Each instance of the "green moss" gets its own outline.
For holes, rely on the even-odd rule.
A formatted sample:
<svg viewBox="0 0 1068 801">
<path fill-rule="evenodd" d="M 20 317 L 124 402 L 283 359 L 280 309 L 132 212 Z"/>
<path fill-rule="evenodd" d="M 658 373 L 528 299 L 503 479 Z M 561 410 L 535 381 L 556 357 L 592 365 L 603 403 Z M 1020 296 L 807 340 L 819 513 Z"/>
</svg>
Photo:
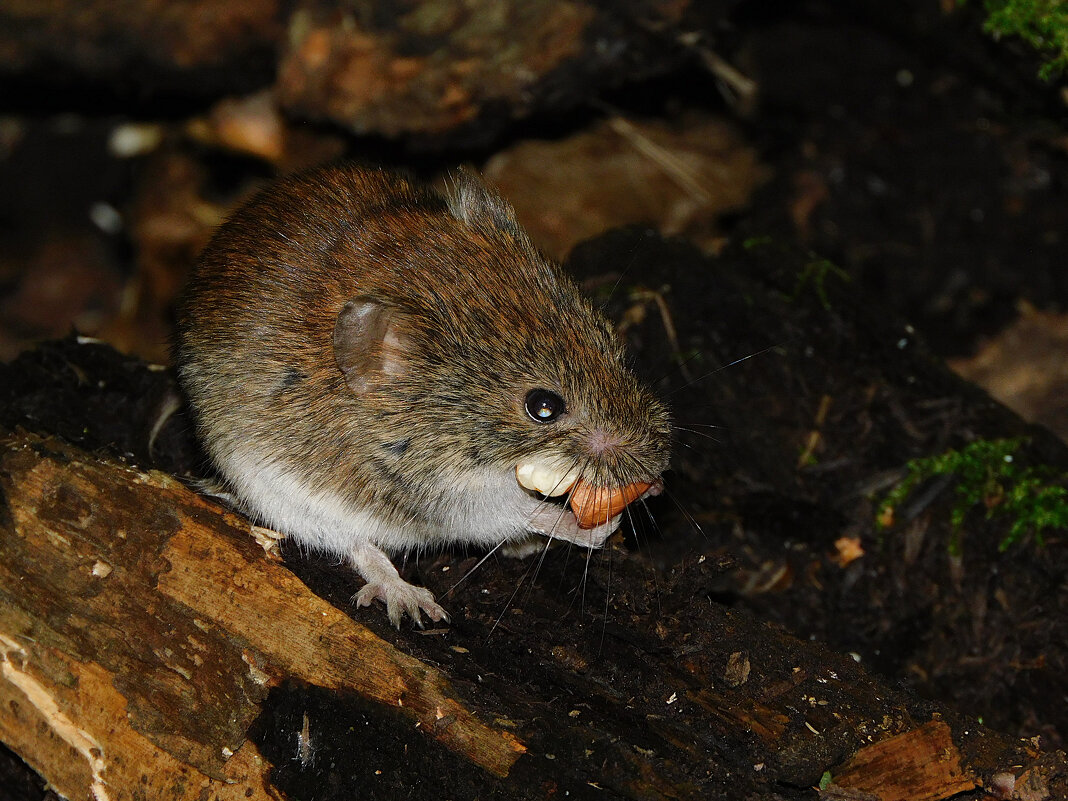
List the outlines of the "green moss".
<svg viewBox="0 0 1068 801">
<path fill-rule="evenodd" d="M 796 272 L 792 292 L 782 292 L 789 302 L 793 303 L 801 298 L 806 289 L 811 289 L 816 295 L 825 310 L 830 311 L 831 305 L 827 291 L 827 278 L 834 277 L 846 283 L 851 282 L 851 276 L 846 270 L 831 261 L 812 252 L 807 252 L 802 256 L 807 259 Z M 743 241 L 742 245 L 745 250 L 759 256 L 773 255 L 777 252 L 786 257 L 789 263 L 797 260 L 802 253 L 794 248 L 780 243 L 770 236 L 753 236 Z"/>
<path fill-rule="evenodd" d="M 790 298 L 792 301 L 798 299 L 806 287 L 811 287 L 816 294 L 823 308 L 829 311 L 831 306 L 826 289 L 826 281 L 829 276 L 833 276 L 844 282 L 848 282 L 852 279 L 846 271 L 829 260 L 824 258 L 815 258 L 805 264 L 798 274 L 793 294 Z"/>
<path fill-rule="evenodd" d="M 888 494 L 880 506 L 877 521 L 882 529 L 892 524 L 895 511 L 921 483 L 938 476 L 950 476 L 955 479 L 954 502 L 949 514 L 954 533 L 950 544 L 951 550 L 960 551 L 960 531 L 968 515 L 978 507 L 985 508 L 987 519 L 1002 518 L 1008 523 L 1008 531 L 998 546 L 1002 552 L 1031 532 L 1037 545 L 1044 545 L 1043 532 L 1048 529 L 1068 529 L 1068 488 L 1064 487 L 1065 477 L 1048 468 L 1034 467 L 1022 468 L 1015 463 L 1015 454 L 1027 440 L 1018 439 L 978 440 L 961 449 L 909 461 L 907 477 Z"/>
<path fill-rule="evenodd" d="M 983 29 L 996 38 L 1002 36 L 1018 36 L 1041 54 L 1045 61 L 1038 74 L 1045 80 L 1051 80 L 1068 70 L 1068 4 L 1062 0 L 984 0 L 984 6 L 988 16 Z"/>
<path fill-rule="evenodd" d="M 768 248 L 774 244 L 774 240 L 771 236 L 765 235 L 748 237 L 743 243 L 744 250 L 755 250 Z"/>
</svg>

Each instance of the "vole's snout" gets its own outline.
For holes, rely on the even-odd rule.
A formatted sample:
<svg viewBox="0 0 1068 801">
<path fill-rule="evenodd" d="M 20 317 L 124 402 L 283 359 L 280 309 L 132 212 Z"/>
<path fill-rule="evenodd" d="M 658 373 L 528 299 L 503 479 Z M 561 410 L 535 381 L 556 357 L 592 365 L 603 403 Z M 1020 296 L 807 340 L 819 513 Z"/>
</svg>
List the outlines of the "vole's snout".
<svg viewBox="0 0 1068 801">
<path fill-rule="evenodd" d="M 622 437 L 615 433 L 610 432 L 600 428 L 595 428 L 589 432 L 586 438 L 586 446 L 592 456 L 602 456 L 612 453 L 620 448 L 624 445 L 624 441 Z"/>
</svg>

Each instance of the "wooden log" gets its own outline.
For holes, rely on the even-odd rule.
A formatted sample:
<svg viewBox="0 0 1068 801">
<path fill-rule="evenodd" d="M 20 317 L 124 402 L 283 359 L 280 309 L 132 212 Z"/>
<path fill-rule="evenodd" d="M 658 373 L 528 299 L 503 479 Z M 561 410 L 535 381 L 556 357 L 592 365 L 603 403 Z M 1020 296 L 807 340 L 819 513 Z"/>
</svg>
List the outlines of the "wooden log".
<svg viewBox="0 0 1068 801">
<path fill-rule="evenodd" d="M 971 790 L 976 786 L 975 779 L 962 771 L 960 754 L 954 742 L 950 728 L 944 722 L 935 720 L 913 730 L 881 741 L 861 749 L 833 774 L 833 786 L 862 791 L 881 801 L 936 801 Z"/>
<path fill-rule="evenodd" d="M 273 797 L 266 786 L 267 764 L 245 738 L 269 687 L 285 676 L 358 694 L 406 715 L 418 729 L 491 774 L 504 776 L 525 748 L 512 734 L 489 725 L 453 693 L 440 671 L 402 653 L 312 593 L 284 567 L 266 557 L 249 536 L 249 523 L 214 507 L 166 475 L 96 460 L 54 439 L 7 434 L 0 445 L 0 481 L 5 499 L 4 532 L 0 544 L 0 643 L 4 702 L 0 718 L 1 736 L 67 798 L 195 797 L 202 788 L 222 794 L 233 784 L 259 798 Z"/>
<path fill-rule="evenodd" d="M 1041 754 L 1029 744 L 986 732 L 872 680 L 850 661 L 714 606 L 699 611 L 708 624 L 695 627 L 693 603 L 670 613 L 659 645 L 636 630 L 616 634 L 634 638 L 646 668 L 640 678 L 652 700 L 620 696 L 606 680 L 613 666 L 596 666 L 575 647 L 557 644 L 538 672 L 551 677 L 562 700 L 531 703 L 487 673 L 478 700 L 439 669 L 400 650 L 313 593 L 249 535 L 251 526 L 165 475 L 94 457 L 51 437 L 7 432 L 0 441 L 0 486 L 4 499 L 0 557 L 0 737 L 66 797 L 99 799 L 279 798 L 278 766 L 248 739 L 273 686 L 300 681 L 340 700 L 332 708 L 342 731 L 354 729 L 342 698 L 355 695 L 370 703 L 371 715 L 406 719 L 417 738 L 405 757 L 414 773 L 437 757 L 418 742 L 435 742 L 451 755 L 451 765 L 471 765 L 465 779 L 491 797 L 542 798 L 565 786 L 575 798 L 610 790 L 620 797 L 649 798 L 807 797 L 805 786 L 865 742 L 875 742 L 833 773 L 840 787 L 869 787 L 892 774 L 899 793 L 872 798 L 923 797 L 903 772 L 879 768 L 901 743 L 921 743 L 911 756 L 952 751 L 957 793 L 992 776 L 1035 765 Z M 452 648 L 475 660 L 484 632 L 458 630 Z M 423 796 L 450 798 L 446 783 Z M 1054 767 L 1068 768 L 1060 754 Z"/>
</svg>

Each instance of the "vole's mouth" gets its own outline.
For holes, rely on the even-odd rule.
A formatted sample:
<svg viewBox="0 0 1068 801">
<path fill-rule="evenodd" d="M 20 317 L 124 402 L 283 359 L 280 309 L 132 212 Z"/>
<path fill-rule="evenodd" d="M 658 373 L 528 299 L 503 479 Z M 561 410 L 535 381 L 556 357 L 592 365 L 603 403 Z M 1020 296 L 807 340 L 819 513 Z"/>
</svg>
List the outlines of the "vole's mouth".
<svg viewBox="0 0 1068 801">
<path fill-rule="evenodd" d="M 519 463 L 516 469 L 517 482 L 523 488 L 550 499 L 567 497 L 567 502 L 574 514 L 580 528 L 589 529 L 605 524 L 618 515 L 633 501 L 647 495 L 658 494 L 662 487 L 660 481 L 646 482 L 634 482 L 622 487 L 595 485 L 581 478 L 578 470 L 546 462 L 532 461 Z"/>
</svg>

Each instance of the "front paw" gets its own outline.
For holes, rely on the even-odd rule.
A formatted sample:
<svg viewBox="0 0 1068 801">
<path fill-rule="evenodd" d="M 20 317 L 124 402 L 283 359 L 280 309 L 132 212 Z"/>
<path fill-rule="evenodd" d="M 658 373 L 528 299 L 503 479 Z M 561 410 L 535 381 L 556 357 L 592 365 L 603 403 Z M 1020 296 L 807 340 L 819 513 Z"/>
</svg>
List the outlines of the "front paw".
<svg viewBox="0 0 1068 801">
<path fill-rule="evenodd" d="M 385 604 L 389 620 L 399 630 L 405 613 L 421 628 L 423 627 L 421 613 L 425 613 L 433 622 L 448 621 L 448 616 L 444 609 L 435 601 L 432 593 L 426 588 L 415 586 L 398 577 L 394 579 L 388 578 L 382 580 L 369 582 L 353 597 L 357 607 L 370 606 L 373 601 L 377 600 Z"/>
</svg>

